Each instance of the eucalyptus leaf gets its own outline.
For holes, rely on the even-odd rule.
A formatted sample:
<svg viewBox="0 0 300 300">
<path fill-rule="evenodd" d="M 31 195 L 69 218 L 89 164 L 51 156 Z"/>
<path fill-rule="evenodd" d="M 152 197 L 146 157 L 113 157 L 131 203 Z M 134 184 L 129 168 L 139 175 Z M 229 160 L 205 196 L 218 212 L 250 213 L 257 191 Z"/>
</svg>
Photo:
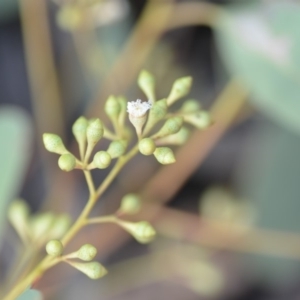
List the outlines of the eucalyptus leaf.
<svg viewBox="0 0 300 300">
<path fill-rule="evenodd" d="M 293 132 L 268 122 L 263 122 L 252 134 L 249 140 L 249 144 L 245 146 L 246 151 L 243 156 L 243 160 L 238 168 L 236 176 L 237 185 L 241 193 L 244 197 L 253 201 L 256 209 L 256 225 L 260 228 L 273 230 L 287 233 L 287 237 L 294 234 L 300 234 L 300 221 L 299 217 L 300 205 L 300 186 L 299 182 L 300 166 L 299 154 L 300 150 L 300 138 Z M 255 255 L 245 255 L 246 259 L 247 270 L 250 270 L 264 282 L 274 287 L 283 286 L 292 282 L 299 275 L 300 267 L 299 261 L 292 258 L 268 255 L 269 256 Z M 292 243 L 289 245 L 284 243 L 279 240 L 273 242 L 274 246 L 283 249 L 294 248 L 295 252 L 300 247 Z M 268 251 L 272 252 L 272 248 Z"/>
<path fill-rule="evenodd" d="M 237 77 L 249 88 L 253 95 L 250 99 L 256 107 L 270 117 L 291 129 L 295 130 L 300 134 L 300 120 L 299 116 L 300 106 L 300 12 L 300 5 L 289 1 L 275 1 L 268 5 L 263 2 L 258 3 L 249 1 L 228 8 L 228 14 L 224 14 L 219 20 L 216 29 L 216 36 L 219 52 L 230 72 Z"/>
<path fill-rule="evenodd" d="M 39 291 L 35 290 L 33 290 L 29 289 L 31 290 L 26 290 L 23 294 L 19 296 L 16 300 L 41 300 L 43 299 L 42 295 Z"/>
<path fill-rule="evenodd" d="M 18 193 L 24 178 L 25 173 L 31 153 L 32 135 L 32 125 L 29 116 L 22 110 L 16 107 L 2 106 L 0 109 L 0 242 L 5 221 L 7 205 L 12 198 L 17 196 Z"/>
</svg>

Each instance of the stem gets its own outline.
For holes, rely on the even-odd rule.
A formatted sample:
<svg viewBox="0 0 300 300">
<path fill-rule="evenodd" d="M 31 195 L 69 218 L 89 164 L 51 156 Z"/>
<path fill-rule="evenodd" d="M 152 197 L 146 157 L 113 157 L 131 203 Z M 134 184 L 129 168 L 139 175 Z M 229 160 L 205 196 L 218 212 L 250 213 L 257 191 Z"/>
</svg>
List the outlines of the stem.
<svg viewBox="0 0 300 300">
<path fill-rule="evenodd" d="M 90 195 L 94 195 L 95 193 L 95 188 L 91 174 L 92 173 L 88 170 L 83 170 L 86 180 L 89 190 Z"/>
</svg>

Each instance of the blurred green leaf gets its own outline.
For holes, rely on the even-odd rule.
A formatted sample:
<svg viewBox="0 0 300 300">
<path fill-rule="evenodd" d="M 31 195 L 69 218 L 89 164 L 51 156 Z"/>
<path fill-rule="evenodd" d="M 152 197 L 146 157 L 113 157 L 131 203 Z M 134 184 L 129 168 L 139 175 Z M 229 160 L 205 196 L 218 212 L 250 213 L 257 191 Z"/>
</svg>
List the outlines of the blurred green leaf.
<svg viewBox="0 0 300 300">
<path fill-rule="evenodd" d="M 300 139 L 295 133 L 283 128 L 278 127 L 273 124 L 262 124 L 249 140 L 249 144 L 245 153 L 236 177 L 242 194 L 253 201 L 257 212 L 257 219 L 256 224 L 259 228 L 277 230 L 280 232 L 295 233 L 300 234 L 300 220 L 299 216 L 300 208 L 300 186 L 299 182 L 300 166 L 300 161 L 299 157 L 300 149 Z M 298 276 L 300 265 L 298 261 L 291 259 L 275 256 L 262 256 L 251 255 L 247 256 L 247 263 L 248 271 L 251 270 L 263 281 L 274 286 L 285 285 L 294 280 Z M 297 247 L 297 245 L 284 245 L 279 239 L 277 242 L 280 248 Z"/>
<path fill-rule="evenodd" d="M 32 126 L 29 118 L 25 112 L 20 109 L 6 106 L 0 108 L 0 242 L 6 215 L 6 209 L 9 201 L 17 195 L 23 181 L 25 173 L 31 153 L 32 135 Z"/>
<path fill-rule="evenodd" d="M 26 290 L 23 294 L 19 296 L 16 300 L 41 300 L 43 299 L 42 295 L 39 291 L 35 290 L 33 290 L 29 289 L 31 290 Z"/>
<path fill-rule="evenodd" d="M 245 1 L 243 5 L 237 5 L 228 9 L 228 15 L 224 15 L 219 21 L 217 25 L 216 35 L 219 51 L 230 72 L 234 75 L 241 79 L 253 94 L 251 101 L 267 115 L 289 128 L 300 132 L 300 120 L 299 116 L 300 106 L 300 13 L 300 5 L 295 3 L 280 1 L 282 2 L 275 1 L 267 5 L 263 3 L 255 4 L 257 2 Z"/>
</svg>

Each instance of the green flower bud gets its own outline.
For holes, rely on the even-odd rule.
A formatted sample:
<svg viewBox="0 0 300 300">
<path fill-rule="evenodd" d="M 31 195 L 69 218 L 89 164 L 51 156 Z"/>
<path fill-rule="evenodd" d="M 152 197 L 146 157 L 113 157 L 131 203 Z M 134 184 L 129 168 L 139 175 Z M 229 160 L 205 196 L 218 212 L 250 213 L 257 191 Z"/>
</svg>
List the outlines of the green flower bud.
<svg viewBox="0 0 300 300">
<path fill-rule="evenodd" d="M 40 239 L 44 240 L 49 238 L 48 233 L 49 235 L 49 231 L 54 223 L 55 219 L 55 215 L 53 213 L 47 212 L 45 213 L 40 213 L 36 215 L 31 219 L 30 226 L 30 232 L 34 240 L 35 239 Z"/>
<path fill-rule="evenodd" d="M 81 116 L 75 122 L 72 127 L 72 131 L 74 135 L 76 140 L 81 148 L 82 149 L 84 149 L 84 146 L 86 142 L 86 133 L 88 125 L 88 121 L 85 117 Z"/>
<path fill-rule="evenodd" d="M 96 256 L 97 252 L 97 250 L 93 245 L 89 244 L 86 244 L 82 246 L 81 247 L 77 252 L 77 258 L 78 258 L 85 261 L 91 261 Z"/>
<path fill-rule="evenodd" d="M 209 127 L 212 123 L 211 117 L 209 113 L 204 111 L 199 111 L 201 112 L 198 112 L 184 116 L 184 121 L 191 124 L 197 128 L 200 129 L 205 129 Z"/>
<path fill-rule="evenodd" d="M 185 101 L 180 110 L 180 112 L 185 113 L 193 113 L 198 111 L 202 108 L 201 107 L 200 103 L 196 100 L 191 99 L 186 101 Z"/>
<path fill-rule="evenodd" d="M 92 279 L 98 279 L 106 275 L 107 273 L 107 271 L 104 266 L 97 262 L 81 263 L 68 261 L 68 263 Z"/>
<path fill-rule="evenodd" d="M 135 223 L 127 222 L 123 222 L 119 223 L 121 227 L 131 234 L 138 242 L 143 243 L 147 243 L 151 242 L 154 238 L 156 234 L 155 230 L 154 229 L 151 225 L 151 224 L 145 221 L 140 221 L 142 222 Z"/>
<path fill-rule="evenodd" d="M 107 153 L 112 157 L 110 158 L 115 158 L 119 157 L 125 153 L 127 145 L 127 142 L 124 140 L 116 140 L 111 142 L 107 150 Z"/>
<path fill-rule="evenodd" d="M 176 160 L 173 152 L 170 148 L 166 147 L 159 147 L 155 149 L 154 155 L 158 162 L 165 165 L 166 164 L 170 164 L 176 162 Z"/>
<path fill-rule="evenodd" d="M 72 5 L 64 5 L 58 12 L 56 18 L 57 23 L 62 29 L 69 30 L 74 30 L 80 27 L 81 23 L 82 25 L 83 17 L 82 12 L 80 8 L 76 6 Z"/>
<path fill-rule="evenodd" d="M 58 239 L 62 237 L 67 231 L 70 227 L 72 221 L 69 215 L 67 214 L 63 214 L 56 216 L 49 232 L 49 238 L 52 239 Z"/>
<path fill-rule="evenodd" d="M 50 240 L 46 245 L 46 251 L 48 255 L 55 257 L 62 255 L 64 248 L 62 244 L 59 240 Z"/>
<path fill-rule="evenodd" d="M 120 103 L 117 98 L 118 97 L 113 96 L 109 96 L 109 97 L 106 102 L 105 105 L 104 109 L 106 113 L 109 117 L 114 119 L 118 117 L 121 111 L 121 107 Z"/>
<path fill-rule="evenodd" d="M 68 153 L 68 152 L 65 147 L 62 140 L 58 135 L 49 133 L 44 133 L 43 136 L 43 140 L 45 148 L 50 152 L 56 153 L 59 154 L 63 154 Z"/>
<path fill-rule="evenodd" d="M 87 138 L 88 144 L 92 145 L 96 145 L 102 137 L 104 132 L 103 124 L 99 118 L 95 118 L 97 119 L 92 119 L 89 123 L 87 129 Z"/>
<path fill-rule="evenodd" d="M 147 71 L 146 70 L 142 70 L 139 75 L 138 80 L 138 84 L 149 100 L 152 104 L 155 102 L 155 80 L 153 75 Z"/>
<path fill-rule="evenodd" d="M 172 105 L 174 102 L 181 98 L 185 96 L 189 93 L 192 83 L 192 77 L 183 77 L 176 80 L 173 85 L 170 93 L 167 99 L 167 102 L 168 106 Z"/>
<path fill-rule="evenodd" d="M 118 123 L 123 126 L 125 122 L 127 114 L 126 111 L 127 105 L 127 101 L 125 97 L 120 96 L 118 97 L 117 98 L 120 108 L 120 112 L 118 120 Z"/>
<path fill-rule="evenodd" d="M 119 211 L 123 213 L 131 215 L 135 214 L 139 212 L 141 207 L 141 202 L 140 197 L 136 194 L 127 194 L 122 198 Z"/>
<path fill-rule="evenodd" d="M 146 125 L 144 129 L 144 132 L 148 132 L 157 122 L 161 120 L 166 116 L 168 108 L 167 103 L 165 98 L 154 103 L 151 108 L 149 112 L 148 119 Z"/>
<path fill-rule="evenodd" d="M 68 153 L 60 156 L 58 161 L 58 165 L 61 170 L 68 172 L 72 170 L 76 167 L 76 159 L 74 155 L 70 153 Z"/>
<path fill-rule="evenodd" d="M 190 131 L 187 127 L 183 127 L 175 134 L 173 134 L 156 140 L 156 144 L 159 145 L 181 145 L 185 144 L 188 139 L 190 135 Z"/>
<path fill-rule="evenodd" d="M 156 139 L 159 138 L 173 134 L 178 133 L 181 128 L 183 124 L 183 117 L 172 117 L 168 119 L 163 126 L 157 133 L 152 136 L 152 138 Z"/>
<path fill-rule="evenodd" d="M 111 161 L 111 157 L 109 153 L 105 151 L 100 151 L 96 153 L 93 159 L 93 165 L 98 168 L 100 169 L 104 169 L 108 167 L 110 165 Z"/>
<path fill-rule="evenodd" d="M 23 240 L 27 238 L 27 234 L 28 226 L 27 228 L 28 221 L 28 217 L 30 212 L 29 207 L 25 201 L 21 199 L 19 199 L 12 202 L 8 209 L 8 218 L 10 222 L 15 229 L 16 231 Z"/>
<path fill-rule="evenodd" d="M 145 138 L 139 141 L 139 151 L 144 155 L 152 155 L 154 152 L 156 148 L 155 142 L 150 138 Z"/>
</svg>

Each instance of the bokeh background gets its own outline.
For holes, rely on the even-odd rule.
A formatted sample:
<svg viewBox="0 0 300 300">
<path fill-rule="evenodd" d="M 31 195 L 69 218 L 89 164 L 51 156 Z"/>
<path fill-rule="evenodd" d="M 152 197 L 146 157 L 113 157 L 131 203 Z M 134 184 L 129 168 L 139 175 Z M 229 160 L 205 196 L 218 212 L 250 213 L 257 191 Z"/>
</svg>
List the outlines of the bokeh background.
<svg viewBox="0 0 300 300">
<path fill-rule="evenodd" d="M 178 151 L 176 165 L 161 168 L 152 158 L 138 156 L 124 169 L 96 207 L 95 215 L 111 213 L 117 209 L 123 195 L 129 192 L 140 192 L 146 206 L 136 218 L 150 220 L 159 235 L 150 245 L 140 245 L 114 225 L 95 226 L 85 230 L 68 246 L 72 250 L 86 242 L 96 244 L 99 251 L 98 259 L 108 268 L 110 274 L 98 281 L 93 281 L 66 265 L 56 266 L 33 286 L 44 293 L 44 299 L 170 299 L 285 300 L 300 299 L 300 221 L 299 217 L 300 201 L 300 142 L 299 138 L 300 122 L 300 30 L 300 2 L 295 0 L 246 1 L 98 0 L 0 0 L 0 7 L 0 174 L 1 242 L 0 276 L 4 283 L 16 256 L 22 247 L 14 231 L 6 222 L 6 206 L 17 195 L 27 200 L 33 212 L 42 211 L 69 212 L 74 219 L 84 205 L 88 191 L 82 176 L 77 172 L 65 174 L 58 169 L 56 158 L 43 149 L 41 136 L 45 131 L 60 134 L 68 147 L 77 151 L 71 133 L 71 125 L 81 115 L 106 119 L 102 106 L 109 95 L 125 95 L 129 101 L 140 98 L 146 100 L 136 83 L 139 72 L 145 68 L 156 77 L 156 91 L 159 99 L 168 94 L 174 80 L 187 75 L 193 76 L 193 86 L 189 97 L 198 100 L 205 109 L 211 112 L 214 123 L 207 131 L 193 133 L 189 141 Z M 105 178 L 107 171 L 93 173 L 95 181 L 99 183 Z"/>
</svg>

